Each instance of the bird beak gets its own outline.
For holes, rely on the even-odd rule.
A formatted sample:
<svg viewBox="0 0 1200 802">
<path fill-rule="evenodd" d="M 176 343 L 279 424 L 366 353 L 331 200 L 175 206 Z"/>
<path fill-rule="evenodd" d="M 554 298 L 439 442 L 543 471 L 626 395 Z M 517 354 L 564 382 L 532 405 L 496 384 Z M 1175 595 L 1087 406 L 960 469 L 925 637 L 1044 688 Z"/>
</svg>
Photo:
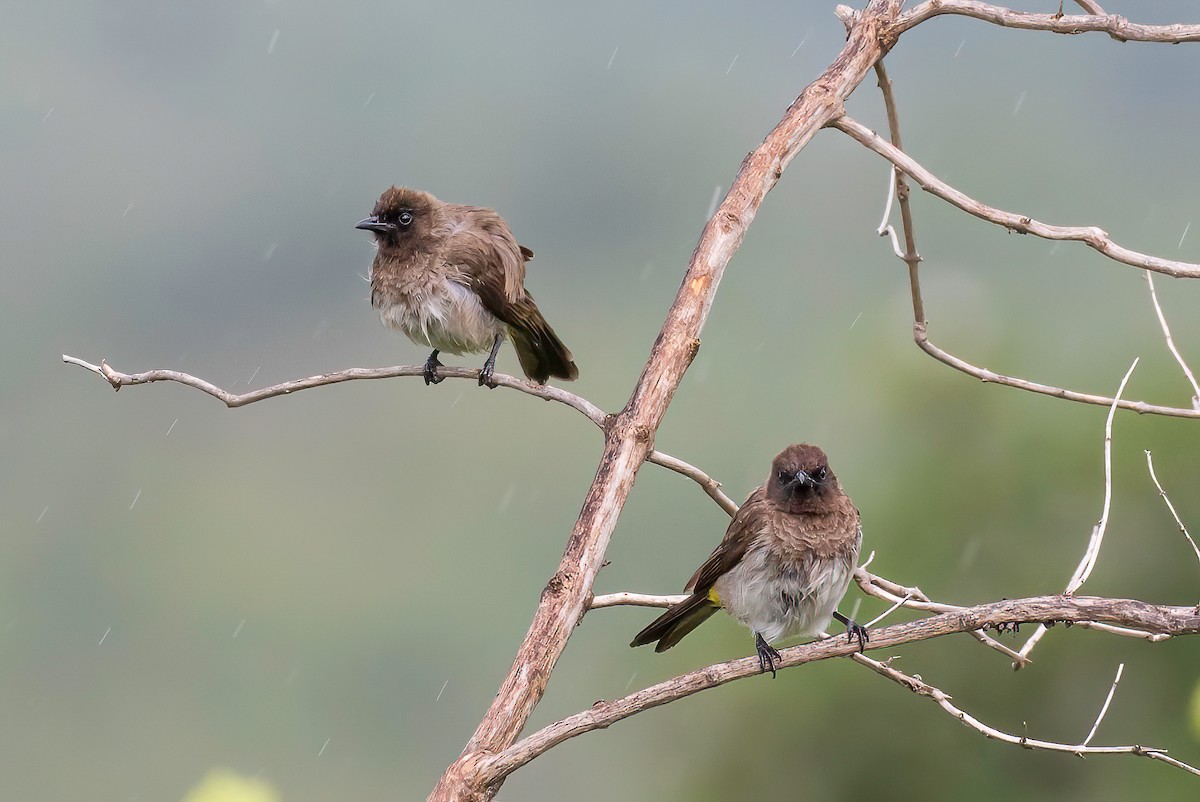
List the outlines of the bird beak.
<svg viewBox="0 0 1200 802">
<path fill-rule="evenodd" d="M 395 226 L 389 223 L 380 222 L 377 216 L 370 216 L 358 222 L 355 227 L 357 229 L 365 230 L 377 233 L 384 233 L 395 230 Z"/>
<path fill-rule="evenodd" d="M 792 482 L 792 486 L 815 488 L 818 483 L 804 471 L 802 470 L 796 473 Z"/>
</svg>

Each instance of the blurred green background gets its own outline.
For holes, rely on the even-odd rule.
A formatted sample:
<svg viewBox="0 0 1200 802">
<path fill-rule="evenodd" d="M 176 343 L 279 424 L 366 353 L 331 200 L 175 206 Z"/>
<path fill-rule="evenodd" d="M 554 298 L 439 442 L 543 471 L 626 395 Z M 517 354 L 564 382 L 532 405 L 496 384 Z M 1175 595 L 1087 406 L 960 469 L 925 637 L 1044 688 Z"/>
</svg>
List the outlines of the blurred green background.
<svg viewBox="0 0 1200 802">
<path fill-rule="evenodd" d="M 599 432 L 570 409 L 456 380 L 427 390 L 417 379 L 343 384 L 230 411 L 203 394 L 170 384 L 111 391 L 100 378 L 60 362 L 62 352 L 122 369 L 181 368 L 235 391 L 347 367 L 421 362 L 427 352 L 381 327 L 366 300 L 370 237 L 352 227 L 392 182 L 498 209 L 536 255 L 526 282 L 582 367 L 576 390 L 611 411 L 625 404 L 714 199 L 794 97 L 836 56 L 844 37 L 830 3 L 187 3 L 178 1 L 14 4 L 0 33 L 4 253 L 0 313 L 0 526 L 0 799 L 176 800 L 219 767 L 268 780 L 287 801 L 421 799 L 463 745 L 495 692 L 558 558 L 600 454 Z M 658 435 L 658 447 L 706 468 L 739 500 L 765 477 L 772 454 L 793 440 L 822 443 L 862 512 L 874 571 L 962 604 L 1058 591 L 1072 572 L 1101 509 L 1103 410 L 980 383 L 929 360 L 912 345 L 904 266 L 876 234 L 888 173 L 881 160 L 832 130 L 820 133 L 773 190 L 726 275 L 696 358 Z M 908 150 L 937 174 L 984 201 L 1059 224 L 1099 224 L 1126 246 L 1200 262 L 1199 49 L 1012 31 L 944 17 L 906 34 L 890 58 Z M 569 742 L 511 777 L 500 796 L 512 800 L 893 798 L 1111 800 L 1195 796 L 1195 778 L 1150 761 L 1042 755 L 984 740 L 923 700 L 848 662 L 835 660 L 703 694 Z M 1009 235 L 918 193 L 914 203 L 933 340 L 989 369 L 1108 395 L 1137 355 L 1143 357 L 1127 396 L 1186 406 L 1191 392 L 1164 346 L 1141 275 L 1080 246 Z M 1200 674 L 1200 641 L 1153 644 L 1058 628 L 1021 673 L 965 636 L 899 648 L 898 666 L 944 688 L 966 709 L 1003 730 L 1074 742 L 1086 735 L 1120 661 L 1127 672 L 1095 742 L 1153 744 L 1198 763 L 1200 734 L 1186 713 Z M 1086 592 L 1189 605 L 1200 597 L 1200 569 L 1146 475 L 1145 448 L 1185 521 L 1200 531 L 1198 423 L 1120 414 L 1114 429 L 1114 504 L 1107 542 Z M 748 633 L 721 617 L 663 656 L 625 646 L 655 612 L 625 607 L 591 614 L 572 639 L 533 726 L 698 666 L 750 653 Z M 675 592 L 721 537 L 727 517 L 687 479 L 645 466 L 615 534 L 596 591 Z M 1200 369 L 1200 285 L 1160 278 L 1159 292 L 1181 348 Z M 1111 3 L 1109 9 L 1148 22 L 1197 21 L 1193 2 Z M 872 126 L 884 121 L 872 76 L 849 101 L 850 113 Z M 884 608 L 852 588 L 842 609 L 866 620 Z M 507 347 L 498 369 L 518 370 Z"/>
</svg>

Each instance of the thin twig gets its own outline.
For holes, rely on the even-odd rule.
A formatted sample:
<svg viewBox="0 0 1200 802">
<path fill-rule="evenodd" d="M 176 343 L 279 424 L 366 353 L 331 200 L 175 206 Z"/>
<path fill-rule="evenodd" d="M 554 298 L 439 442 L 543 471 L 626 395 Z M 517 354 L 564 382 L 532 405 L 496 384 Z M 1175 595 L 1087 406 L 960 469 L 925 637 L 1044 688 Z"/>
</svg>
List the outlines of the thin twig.
<svg viewBox="0 0 1200 802">
<path fill-rule="evenodd" d="M 1120 16 L 1036 14 L 1010 9 L 972 0 L 928 0 L 903 14 L 897 22 L 896 35 L 933 17 L 946 14 L 967 16 L 1005 27 L 1052 32 L 1062 34 L 1076 34 L 1090 32 L 1104 32 L 1117 41 L 1137 41 L 1175 44 L 1200 41 L 1200 25 L 1149 25 L 1133 23 Z"/>
<path fill-rule="evenodd" d="M 117 390 L 124 386 L 160 382 L 176 382 L 199 390 L 219 400 L 230 408 L 237 408 L 260 401 L 312 388 L 350 381 L 423 376 L 424 366 L 398 366 L 378 368 L 353 368 L 286 382 L 240 394 L 231 393 L 203 379 L 175 370 L 153 370 L 132 374 L 117 372 L 104 361 L 97 365 L 63 354 L 63 362 L 80 366 L 103 377 Z M 578 395 L 554 386 L 536 384 L 510 375 L 495 373 L 492 378 L 498 385 L 546 400 L 564 403 L 580 412 L 601 428 L 605 425 L 606 415 L 598 406 Z M 444 378 L 478 380 L 480 370 L 442 366 L 437 372 Z"/>
<path fill-rule="evenodd" d="M 653 463 L 669 469 L 694 480 L 728 514 L 732 516 L 737 512 L 738 506 L 721 488 L 721 483 L 713 479 L 700 469 L 668 454 L 655 450 L 648 455 L 647 460 Z"/>
<path fill-rule="evenodd" d="M 1028 229 L 1028 233 L 1075 232 L 1079 237 L 1052 236 L 1051 239 L 1079 238 L 1110 256 L 1104 249 L 1087 238 L 1100 229 L 1053 227 L 984 206 L 940 181 L 905 154 L 895 143 L 900 141 L 894 99 L 886 72 L 880 71 L 880 83 L 887 109 L 893 144 L 889 144 L 857 122 L 843 117 L 830 123 L 889 160 L 897 169 L 897 194 L 900 200 L 907 246 L 903 257 L 908 266 L 914 318 L 913 334 L 915 343 L 925 352 L 940 362 L 981 380 L 1076 402 L 1109 406 L 1118 401 L 1120 407 L 1141 413 L 1200 419 L 1200 407 L 1189 409 L 1154 405 L 1141 401 L 1129 401 L 1088 394 L 1005 375 L 972 364 L 940 348 L 929 340 L 919 282 L 918 267 L 920 258 L 916 251 L 907 186 L 900 177 L 899 170 L 911 175 L 922 187 L 968 212 L 1003 225 L 1011 223 L 1014 230 Z M 1200 266 L 1173 262 L 1135 253 L 1138 258 L 1187 268 L 1200 277 Z M 1103 235 L 1111 247 L 1128 254 L 1134 253 L 1113 244 Z M 999 218 L 988 217 L 994 212 Z"/>
<path fill-rule="evenodd" d="M 1200 634 L 1200 612 L 1191 607 L 1164 607 L 1133 600 L 1075 596 L 1052 596 L 990 603 L 886 627 L 872 632 L 867 650 L 889 649 L 901 645 L 960 632 L 1038 621 L 1101 621 L 1121 625 L 1134 625 L 1174 635 Z M 573 737 L 608 726 L 639 713 L 723 684 L 762 673 L 757 656 L 728 661 L 676 676 L 616 700 L 598 702 L 589 709 L 550 724 L 491 756 L 482 757 L 477 768 L 485 777 L 503 777 L 557 745 Z M 834 657 L 856 655 L 859 646 L 842 638 L 827 638 L 781 650 L 777 668 L 785 668 Z M 1128 753 L 1161 753 L 1144 747 L 1073 747 L 1059 750 L 1050 745 L 1044 748 L 1075 753 L 1078 748 L 1097 754 Z M 964 714 L 952 706 L 946 709 L 965 723 Z M 987 729 L 1002 740 L 1010 740 L 1002 734 Z M 1170 760 L 1171 765 L 1191 769 Z"/>
<path fill-rule="evenodd" d="M 997 373 L 970 363 L 940 348 L 928 340 L 927 324 L 914 324 L 914 340 L 922 350 L 940 362 L 987 383 L 993 383 L 1075 402 L 1101 406 L 1110 406 L 1118 399 L 1078 392 L 1055 386 L 1045 385 L 1020 378 Z M 1132 401 L 1120 399 L 1116 406 L 1142 414 L 1151 414 L 1177 418 L 1200 419 L 1200 410 L 1155 405 L 1142 401 Z"/>
<path fill-rule="evenodd" d="M 1159 481 L 1156 475 L 1151 452 L 1147 449 L 1145 452 L 1150 475 L 1159 493 L 1176 523 L 1177 527 L 1194 550 L 1198 560 L 1200 560 L 1200 549 L 1191 536 Z"/>
<path fill-rule="evenodd" d="M 866 629 L 869 630 L 876 626 L 893 612 L 906 604 L 911 598 L 911 596 L 906 596 L 898 600 L 882 613 L 862 626 Z"/>
<path fill-rule="evenodd" d="M 1118 402 L 1132 374 L 1141 359 L 1136 357 L 1120 383 L 1106 419 L 1104 441 L 1104 497 L 1101 516 L 1098 522 L 1094 527 L 1084 555 L 1067 584 L 1065 593 L 1071 595 L 1082 586 L 1094 568 L 1102 545 L 1110 513 L 1112 494 L 1112 427 Z M 1033 633 L 1019 650 L 1021 655 L 1027 657 L 1047 631 L 1047 627 L 1042 623 Z M 1014 670 L 1019 670 L 1024 664 L 1015 661 L 1013 665 Z"/>
<path fill-rule="evenodd" d="M 1101 6 L 1093 0 L 1076 0 L 1077 4 L 1090 14 L 1101 16 L 1107 16 L 1107 14 Z"/>
<path fill-rule="evenodd" d="M 1167 322 L 1158 300 L 1151 272 L 1147 271 L 1144 274 L 1148 283 L 1151 299 L 1168 347 L 1190 383 L 1193 390 L 1192 403 L 1194 408 L 1200 410 L 1200 384 L 1180 353 L 1175 345 Z"/>
<path fill-rule="evenodd" d="M 1165 750 L 1137 745 L 1124 746 L 1094 747 L 1088 745 L 1087 741 L 1074 745 L 1047 741 L 1009 734 L 983 723 L 952 703 L 950 696 L 940 689 L 892 667 L 889 663 L 876 661 L 861 654 L 854 654 L 853 659 L 922 697 L 928 698 L 966 726 L 992 739 L 1034 750 L 1068 753 L 1081 757 L 1091 754 L 1128 754 L 1154 759 L 1196 775 L 1200 775 L 1200 770 L 1184 762 L 1168 756 Z"/>
<path fill-rule="evenodd" d="M 1116 410 L 1116 402 L 1110 408 L 1105 425 L 1103 447 L 1104 481 L 1104 496 L 1101 516 L 1093 531 L 1092 536 L 1084 556 L 1066 587 L 1066 594 L 1072 594 L 1081 587 L 1095 567 L 1106 530 L 1111 508 L 1112 494 L 1112 428 Z M 1135 358 L 1120 383 L 1114 398 L 1119 400 L 1141 358 Z"/>
<path fill-rule="evenodd" d="M 1200 278 L 1200 265 L 1166 259 L 1137 252 L 1116 244 L 1104 230 L 1094 226 L 1058 226 L 1046 224 L 1029 217 L 1005 211 L 979 202 L 939 179 L 904 152 L 881 138 L 870 129 L 850 117 L 844 115 L 831 121 L 828 126 L 841 131 L 886 159 L 917 182 L 924 190 L 944 200 L 971 215 L 1019 233 L 1029 234 L 1050 240 L 1082 242 L 1117 262 L 1177 277 Z"/>
<path fill-rule="evenodd" d="M 598 609 L 616 606 L 633 606 L 666 608 L 685 600 L 688 595 L 653 595 L 628 592 L 617 592 L 595 596 L 588 605 L 589 609 Z"/>
<path fill-rule="evenodd" d="M 103 377 L 117 390 L 124 386 L 161 382 L 173 382 L 197 389 L 219 400 L 231 409 L 312 388 L 350 381 L 423 376 L 424 366 L 399 366 L 379 368 L 353 368 L 286 382 L 240 394 L 232 393 L 196 376 L 173 370 L 153 370 L 131 374 L 116 371 L 104 361 L 97 365 L 63 354 L 63 362 L 82 367 Z M 608 424 L 609 416 L 594 403 L 578 395 L 554 386 L 535 384 L 510 375 L 495 373 L 492 380 L 499 386 L 515 390 L 544 400 L 560 402 L 578 411 L 603 430 Z M 648 453 L 647 460 L 693 480 L 731 516 L 738 507 L 721 489 L 721 485 L 699 468 L 662 451 L 655 450 Z M 478 380 L 479 370 L 441 366 L 438 374 L 444 378 Z"/>
<path fill-rule="evenodd" d="M 1089 733 L 1082 742 L 1082 746 L 1087 746 L 1095 735 L 1101 723 L 1107 712 L 1123 673 L 1124 663 L 1120 663 L 1118 667 L 1117 671 L 1107 696 Z"/>
</svg>

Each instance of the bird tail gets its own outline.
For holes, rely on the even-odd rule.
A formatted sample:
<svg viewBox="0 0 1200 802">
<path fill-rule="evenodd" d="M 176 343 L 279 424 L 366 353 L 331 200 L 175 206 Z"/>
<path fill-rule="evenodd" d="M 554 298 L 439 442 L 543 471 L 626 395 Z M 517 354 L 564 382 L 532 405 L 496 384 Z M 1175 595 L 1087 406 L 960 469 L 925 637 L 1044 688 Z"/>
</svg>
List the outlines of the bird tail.
<svg viewBox="0 0 1200 802">
<path fill-rule="evenodd" d="M 694 593 L 685 600 L 673 606 L 636 635 L 630 645 L 634 647 L 645 645 L 657 641 L 655 652 L 661 652 L 674 646 L 684 637 L 706 620 L 721 607 L 707 595 Z"/>
<path fill-rule="evenodd" d="M 509 331 L 522 368 L 526 376 L 543 385 L 551 377 L 570 381 L 578 378 L 578 371 L 571 353 L 544 318 L 528 293 L 524 302 L 519 305 L 511 319 L 507 320 Z"/>
</svg>

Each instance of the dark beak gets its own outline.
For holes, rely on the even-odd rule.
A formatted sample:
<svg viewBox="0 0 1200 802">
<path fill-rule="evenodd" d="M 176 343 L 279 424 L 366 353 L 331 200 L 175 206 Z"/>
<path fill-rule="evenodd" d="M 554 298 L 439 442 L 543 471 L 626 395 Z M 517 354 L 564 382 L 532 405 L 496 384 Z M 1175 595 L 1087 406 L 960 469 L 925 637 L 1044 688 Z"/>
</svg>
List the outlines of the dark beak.
<svg viewBox="0 0 1200 802">
<path fill-rule="evenodd" d="M 801 470 L 796 473 L 791 483 L 789 483 L 790 487 L 796 487 L 815 488 L 818 484 L 813 478 L 808 475 L 805 471 Z"/>
<path fill-rule="evenodd" d="M 354 228 L 364 230 L 380 233 L 390 232 L 395 230 L 395 225 L 388 223 L 380 222 L 377 216 L 370 216 L 358 222 Z"/>
</svg>

